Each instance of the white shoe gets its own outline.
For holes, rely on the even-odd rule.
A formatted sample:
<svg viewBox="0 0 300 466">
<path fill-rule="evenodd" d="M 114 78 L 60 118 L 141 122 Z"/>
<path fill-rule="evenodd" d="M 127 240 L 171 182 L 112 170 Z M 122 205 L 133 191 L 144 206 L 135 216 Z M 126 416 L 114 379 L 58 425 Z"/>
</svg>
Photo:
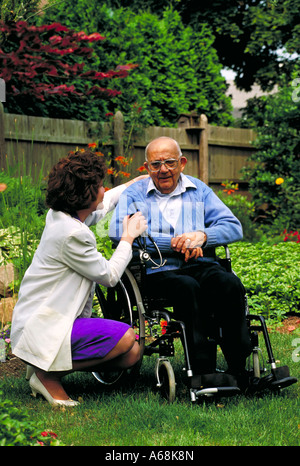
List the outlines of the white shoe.
<svg viewBox="0 0 300 466">
<path fill-rule="evenodd" d="M 71 399 L 65 400 L 57 400 L 53 398 L 39 379 L 35 373 L 34 372 L 30 379 L 29 383 L 32 390 L 32 393 L 35 398 L 37 394 L 41 394 L 51 405 L 58 405 L 71 407 L 76 406 L 80 403 Z"/>
</svg>

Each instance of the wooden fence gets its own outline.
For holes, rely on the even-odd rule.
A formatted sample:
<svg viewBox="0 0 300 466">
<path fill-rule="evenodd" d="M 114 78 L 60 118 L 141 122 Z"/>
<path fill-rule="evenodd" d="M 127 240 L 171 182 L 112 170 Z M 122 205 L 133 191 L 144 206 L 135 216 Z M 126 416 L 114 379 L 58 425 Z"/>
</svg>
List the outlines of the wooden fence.
<svg viewBox="0 0 300 466">
<path fill-rule="evenodd" d="M 74 120 L 53 119 L 9 114 L 4 113 L 2 104 L 0 102 L 0 168 L 5 168 L 7 164 L 12 165 L 24 161 L 27 173 L 39 172 L 42 166 L 45 176 L 57 160 L 76 148 L 83 148 L 100 137 L 104 139 L 107 147 L 112 156 L 123 155 L 124 147 L 124 124 L 122 114 L 118 111 L 113 119 L 112 129 L 108 124 L 101 124 L 97 122 L 86 122 Z M 255 138 L 255 134 L 252 130 L 213 126 L 208 124 L 206 115 L 180 115 L 177 128 L 157 127 L 149 127 L 143 130 L 133 141 L 132 157 L 133 161 L 128 170 L 132 176 L 138 175 L 137 168 L 143 164 L 145 147 L 153 139 L 160 136 L 168 136 L 177 140 L 180 145 L 183 154 L 189 159 L 184 173 L 198 177 L 211 186 L 218 185 L 225 180 L 241 182 L 241 168 L 246 165 L 249 155 L 255 150 L 252 144 Z"/>
</svg>

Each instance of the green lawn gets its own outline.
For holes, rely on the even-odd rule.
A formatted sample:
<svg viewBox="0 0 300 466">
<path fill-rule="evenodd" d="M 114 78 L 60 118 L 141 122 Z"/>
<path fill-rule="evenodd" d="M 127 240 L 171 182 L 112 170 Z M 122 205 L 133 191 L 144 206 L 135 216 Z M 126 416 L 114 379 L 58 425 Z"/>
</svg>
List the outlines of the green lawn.
<svg viewBox="0 0 300 466">
<path fill-rule="evenodd" d="M 126 384 L 113 390 L 105 389 L 89 374 L 81 373 L 73 374 L 65 378 L 64 384 L 69 394 L 75 399 L 81 399 L 81 405 L 72 409 L 53 408 L 41 398 L 36 400 L 31 396 L 28 384 L 23 378 L 11 378 L 0 381 L 0 389 L 5 397 L 9 399 L 22 410 L 26 409 L 29 413 L 31 420 L 41 425 L 42 430 L 50 430 L 55 432 L 62 443 L 68 446 L 236 446 L 299 446 L 299 383 L 283 390 L 278 394 L 265 393 L 259 396 L 249 397 L 241 396 L 191 404 L 188 391 L 184 384 L 181 368 L 181 352 L 179 348 L 173 362 L 177 384 L 177 398 L 173 404 L 168 404 L 155 389 L 155 380 L 154 373 L 155 357 L 145 357 L 139 379 L 133 384 Z M 293 376 L 300 377 L 299 346 L 299 337 L 272 333 L 271 338 L 273 349 L 279 365 L 288 364 Z"/>
</svg>

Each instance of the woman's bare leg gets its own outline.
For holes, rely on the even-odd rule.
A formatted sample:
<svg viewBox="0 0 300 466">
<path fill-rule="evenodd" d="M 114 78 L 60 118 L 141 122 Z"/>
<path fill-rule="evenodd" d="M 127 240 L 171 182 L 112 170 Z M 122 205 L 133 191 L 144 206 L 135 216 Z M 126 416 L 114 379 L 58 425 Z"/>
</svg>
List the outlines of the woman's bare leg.
<svg viewBox="0 0 300 466">
<path fill-rule="evenodd" d="M 139 361 L 140 357 L 140 348 L 138 343 L 136 340 L 134 331 L 130 328 L 119 341 L 115 347 L 103 358 L 94 359 L 79 361 L 73 361 L 73 369 L 65 372 L 47 372 L 40 369 L 36 368 L 36 375 L 53 398 L 59 400 L 66 400 L 70 398 L 65 391 L 61 383 L 61 378 L 75 371 L 91 370 L 100 367 L 124 369 L 131 367 Z"/>
</svg>

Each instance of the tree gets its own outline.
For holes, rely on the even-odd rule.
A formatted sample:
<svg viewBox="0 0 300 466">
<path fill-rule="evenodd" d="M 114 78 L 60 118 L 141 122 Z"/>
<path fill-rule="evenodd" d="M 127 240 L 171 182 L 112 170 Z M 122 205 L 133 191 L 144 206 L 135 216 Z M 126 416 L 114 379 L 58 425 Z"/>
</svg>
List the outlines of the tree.
<svg viewBox="0 0 300 466">
<path fill-rule="evenodd" d="M 84 26 L 85 30 L 90 31 L 100 29 L 106 37 L 106 49 L 95 48 L 100 64 L 110 67 L 121 62 L 133 62 L 139 65 L 130 75 L 126 81 L 116 83 L 116 88 L 122 91 L 122 95 L 109 103 L 110 111 L 121 110 L 126 116 L 135 102 L 141 107 L 140 119 L 144 125 L 171 126 L 175 124 L 180 114 L 194 111 L 206 114 L 210 123 L 228 125 L 231 120 L 231 100 L 225 95 L 226 83 L 220 72 L 221 68 L 216 52 L 212 45 L 214 40 L 209 27 L 202 25 L 197 32 L 182 23 L 179 13 L 171 9 L 166 9 L 160 19 L 157 15 L 144 11 L 135 14 L 128 8 L 111 8 L 96 0 L 79 0 L 74 8 L 73 3 L 67 2 L 49 10 L 42 21 L 52 21 L 55 16 L 60 21 L 77 29 Z"/>
<path fill-rule="evenodd" d="M 120 90 L 99 86 L 100 81 L 108 82 L 114 79 L 128 76 L 128 71 L 137 66 L 132 64 L 124 65 L 118 65 L 116 69 L 103 72 L 94 70 L 90 66 L 93 62 L 93 50 L 90 44 L 105 40 L 99 33 L 93 33 L 88 35 L 83 32 L 75 32 L 58 23 L 39 26 L 29 25 L 23 21 L 13 22 L 0 24 L 0 30 L 5 37 L 0 53 L 2 64 L 0 71 L 0 77 L 5 80 L 7 98 L 6 111 L 13 113 L 25 113 L 29 115 L 85 119 L 86 113 L 86 105 L 95 102 L 99 109 L 103 100 L 120 94 Z"/>
<path fill-rule="evenodd" d="M 137 12 L 146 10 L 162 15 L 164 10 L 171 5 L 179 12 L 184 23 L 192 26 L 195 31 L 204 24 L 209 25 L 215 38 L 213 45 L 217 51 L 220 61 L 223 66 L 233 69 L 237 74 L 235 82 L 238 87 L 248 91 L 256 81 L 264 90 L 269 90 L 277 83 L 280 76 L 284 74 L 290 79 L 295 62 L 299 59 L 300 47 L 300 0 L 213 0 L 209 2 L 189 0 L 146 0 L 122 0 L 123 7 L 128 7 Z M 109 5 L 115 8 L 120 4 L 119 0 L 108 0 Z M 278 54 L 278 50 L 284 50 L 287 54 Z"/>
<path fill-rule="evenodd" d="M 262 97 L 249 102 L 246 114 L 252 124 L 259 123 L 256 129 L 258 136 L 255 144 L 257 149 L 250 158 L 251 162 L 246 171 L 246 175 L 249 182 L 249 189 L 253 197 L 256 209 L 257 221 L 261 220 L 265 223 L 271 223 L 280 233 L 284 230 L 299 229 L 300 219 L 300 189 L 299 185 L 300 173 L 300 102 L 299 69 L 295 69 L 291 82 L 287 85 L 282 86 L 277 94 Z"/>
</svg>

